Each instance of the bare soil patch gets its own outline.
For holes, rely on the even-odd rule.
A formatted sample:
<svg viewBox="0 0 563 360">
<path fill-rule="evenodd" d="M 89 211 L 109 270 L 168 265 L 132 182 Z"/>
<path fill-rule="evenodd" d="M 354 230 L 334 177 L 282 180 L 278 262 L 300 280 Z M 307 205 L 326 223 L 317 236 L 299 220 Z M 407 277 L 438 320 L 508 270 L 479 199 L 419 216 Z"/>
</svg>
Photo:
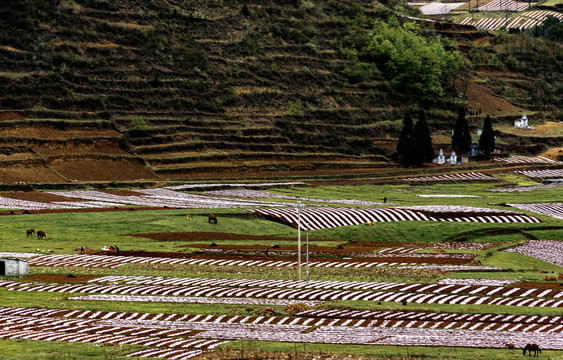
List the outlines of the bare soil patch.
<svg viewBox="0 0 563 360">
<path fill-rule="evenodd" d="M 553 148 L 541 154 L 541 156 L 549 158 L 555 161 L 563 161 L 563 147 L 556 147 L 558 148 Z"/>
<path fill-rule="evenodd" d="M 0 183 L 6 183 L 10 184 L 17 183 L 49 183 L 64 182 L 67 180 L 44 165 L 25 164 L 13 165 L 4 165 L 4 163 L 0 169 Z"/>
<path fill-rule="evenodd" d="M 158 241 L 198 241 L 211 240 L 215 241 L 220 240 L 265 240 L 292 241 L 296 240 L 296 237 L 287 237 L 269 236 L 251 235 L 231 233 L 209 232 L 173 232 L 169 233 L 155 233 L 135 234 L 125 235 L 129 236 L 147 238 Z M 338 241 L 340 240 L 320 239 L 315 239 L 312 241 Z"/>
<path fill-rule="evenodd" d="M 44 125 L 32 126 L 26 126 L 22 125 L 20 126 L 0 129 L 0 137 L 16 137 L 38 139 L 69 139 L 78 138 L 101 137 L 113 137 L 117 138 L 120 137 L 120 133 L 114 130 L 98 130 L 94 129 L 90 130 L 67 128 L 69 129 L 57 129 L 51 126 Z"/>
<path fill-rule="evenodd" d="M 141 250 L 137 251 L 120 250 L 119 255 L 113 256 L 138 257 L 177 258 L 225 260 L 248 260 L 279 261 L 283 260 L 288 261 L 296 261 L 298 256 L 276 256 L 275 254 L 265 255 L 259 255 L 247 254 L 243 255 L 233 254 L 219 254 L 199 253 L 191 254 L 180 252 L 154 252 Z M 430 258 L 424 257 L 420 258 L 406 257 L 399 256 L 385 257 L 384 259 L 371 257 L 354 256 L 348 259 L 336 259 L 331 256 L 314 256 L 313 258 L 317 260 L 325 259 L 326 261 L 351 262 L 372 262 L 379 263 L 383 261 L 389 263 L 393 262 L 398 263 L 428 263 L 437 264 L 460 265 L 470 263 L 470 260 L 463 259 L 441 258 Z M 88 254 L 97 255 L 108 255 L 107 251 L 99 251 L 95 252 L 88 252 Z"/>
<path fill-rule="evenodd" d="M 511 114 L 519 114 L 524 112 L 524 110 L 511 104 L 510 102 L 503 98 L 493 95 L 491 89 L 471 81 L 469 84 L 466 95 L 467 95 L 470 109 L 477 111 L 481 110 L 481 114 L 489 114 L 492 116 Z"/>
<path fill-rule="evenodd" d="M 62 274 L 36 274 L 32 275 L 29 275 L 24 278 L 27 280 L 42 282 L 63 283 L 80 283 L 88 281 L 100 277 L 96 275 L 84 275 Z"/>
<path fill-rule="evenodd" d="M 28 191 L 30 192 L 22 191 L 19 192 L 6 192 L 0 193 L 0 196 L 10 198 L 29 201 L 44 202 L 53 202 L 68 201 L 79 202 L 83 200 L 78 199 L 73 199 L 48 193 L 37 191 Z"/>
<path fill-rule="evenodd" d="M 9 215 L 32 214 L 59 213 L 90 212 L 101 212 L 124 211 L 131 211 L 154 210 L 170 210 L 169 208 L 155 207 L 116 207 L 112 208 L 97 208 L 75 209 L 53 209 L 31 210 L 26 211 L 22 210 L 4 211 L 0 212 L 0 216 L 3 215 Z"/>
<path fill-rule="evenodd" d="M 21 120 L 25 119 L 21 114 L 14 112 L 1 112 L 0 115 L 0 121 L 13 120 Z"/>
<path fill-rule="evenodd" d="M 67 178 L 82 181 L 109 181 L 118 180 L 122 181 L 129 180 L 133 180 L 154 179 L 158 178 L 151 169 L 143 165 L 134 163 L 127 159 L 103 159 L 86 158 L 82 159 L 57 159 L 53 160 L 51 166 L 61 174 Z"/>
<path fill-rule="evenodd" d="M 93 154 L 129 155 L 128 153 L 119 147 L 116 140 L 105 140 L 96 140 L 90 143 L 75 144 L 72 142 L 58 143 L 60 142 L 50 142 L 42 144 L 36 144 L 32 146 L 33 150 L 39 154 L 45 156 L 68 155 Z"/>
<path fill-rule="evenodd" d="M 557 282 L 546 283 L 540 282 L 527 282 L 523 281 L 525 282 L 514 283 L 507 285 L 510 287 L 527 288 L 544 289 L 548 289 L 563 290 L 563 283 Z"/>
</svg>

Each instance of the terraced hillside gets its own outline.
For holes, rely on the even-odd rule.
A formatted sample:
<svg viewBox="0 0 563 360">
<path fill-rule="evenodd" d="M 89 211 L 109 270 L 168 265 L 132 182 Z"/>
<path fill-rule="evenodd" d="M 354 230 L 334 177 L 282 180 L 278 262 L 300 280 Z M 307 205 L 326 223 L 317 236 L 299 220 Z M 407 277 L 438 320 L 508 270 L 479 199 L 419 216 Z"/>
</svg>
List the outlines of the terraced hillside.
<svg viewBox="0 0 563 360">
<path fill-rule="evenodd" d="M 220 177 L 265 177 L 311 170 L 333 173 L 377 168 L 388 164 L 402 117 L 407 107 L 426 107 L 430 124 L 435 129 L 450 130 L 460 101 L 453 86 L 455 78 L 440 98 L 389 88 L 390 80 L 383 64 L 356 51 L 365 47 L 365 37 L 376 19 L 388 19 L 396 10 L 366 1 L 302 1 L 298 0 L 208 1 L 114 1 L 96 0 L 23 1 L 7 0 L 0 5 L 0 136 L 2 154 L 1 183 L 176 179 Z M 436 24 L 424 26 L 423 34 L 449 36 L 463 46 L 487 35 L 470 28 Z M 515 107 L 493 115 L 515 115 L 521 109 Z M 415 14 L 418 10 L 403 10 Z"/>
</svg>

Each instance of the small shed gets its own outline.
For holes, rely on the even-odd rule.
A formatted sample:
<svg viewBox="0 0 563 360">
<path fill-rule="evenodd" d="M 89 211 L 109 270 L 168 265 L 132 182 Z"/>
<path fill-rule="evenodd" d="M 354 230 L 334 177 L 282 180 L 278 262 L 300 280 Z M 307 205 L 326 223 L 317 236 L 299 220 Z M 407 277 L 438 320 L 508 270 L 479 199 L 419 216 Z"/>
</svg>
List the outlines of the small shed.
<svg viewBox="0 0 563 360">
<path fill-rule="evenodd" d="M 0 276 L 16 276 L 27 275 L 29 272 L 29 266 L 27 262 L 23 260 L 15 258 L 0 258 Z"/>
</svg>

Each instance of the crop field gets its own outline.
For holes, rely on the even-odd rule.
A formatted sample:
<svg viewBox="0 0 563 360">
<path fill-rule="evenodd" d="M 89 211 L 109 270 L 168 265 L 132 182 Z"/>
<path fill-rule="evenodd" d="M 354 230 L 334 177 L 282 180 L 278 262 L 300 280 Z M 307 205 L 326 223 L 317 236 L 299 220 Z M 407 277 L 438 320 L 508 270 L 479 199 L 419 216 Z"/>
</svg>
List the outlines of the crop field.
<svg viewBox="0 0 563 360">
<path fill-rule="evenodd" d="M 517 353 L 505 348 L 508 342 L 520 349 L 530 342 L 542 346 L 541 358 L 563 358 L 563 269 L 561 248 L 563 228 L 560 212 L 561 187 L 542 187 L 536 182 L 529 191 L 489 191 L 510 188 L 506 177 L 486 175 L 485 181 L 465 181 L 465 176 L 441 183 L 436 175 L 431 181 L 411 181 L 398 185 L 333 185 L 309 186 L 305 183 L 179 185 L 147 189 L 12 192 L 2 194 L 0 258 L 18 258 L 28 262 L 30 275 L 16 277 L 0 276 L 0 345 L 8 359 L 25 359 L 25 349 L 32 347 L 37 359 L 104 358 L 214 359 L 289 356 L 296 359 L 393 358 L 415 355 L 421 359 L 512 359 Z M 46 232 L 46 238 L 26 234 L 27 228 Z M 301 228 L 301 245 L 297 243 L 297 225 Z M 304 206 L 297 216 L 296 202 Z"/>
</svg>

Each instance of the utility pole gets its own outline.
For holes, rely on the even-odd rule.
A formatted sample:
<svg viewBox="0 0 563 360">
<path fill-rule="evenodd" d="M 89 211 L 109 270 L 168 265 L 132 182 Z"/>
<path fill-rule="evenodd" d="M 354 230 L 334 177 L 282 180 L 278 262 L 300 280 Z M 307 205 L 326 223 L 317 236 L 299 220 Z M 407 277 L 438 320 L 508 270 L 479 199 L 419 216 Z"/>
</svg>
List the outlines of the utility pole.
<svg viewBox="0 0 563 360">
<path fill-rule="evenodd" d="M 308 283 L 309 277 L 309 235 L 309 228 L 307 225 L 306 230 L 306 280 Z"/>
<path fill-rule="evenodd" d="M 301 246 L 300 225 L 300 213 L 302 209 L 305 206 L 300 202 L 296 202 L 298 203 L 294 205 L 297 210 L 298 218 L 298 251 L 297 249 L 298 255 L 298 280 L 301 280 Z"/>
</svg>

